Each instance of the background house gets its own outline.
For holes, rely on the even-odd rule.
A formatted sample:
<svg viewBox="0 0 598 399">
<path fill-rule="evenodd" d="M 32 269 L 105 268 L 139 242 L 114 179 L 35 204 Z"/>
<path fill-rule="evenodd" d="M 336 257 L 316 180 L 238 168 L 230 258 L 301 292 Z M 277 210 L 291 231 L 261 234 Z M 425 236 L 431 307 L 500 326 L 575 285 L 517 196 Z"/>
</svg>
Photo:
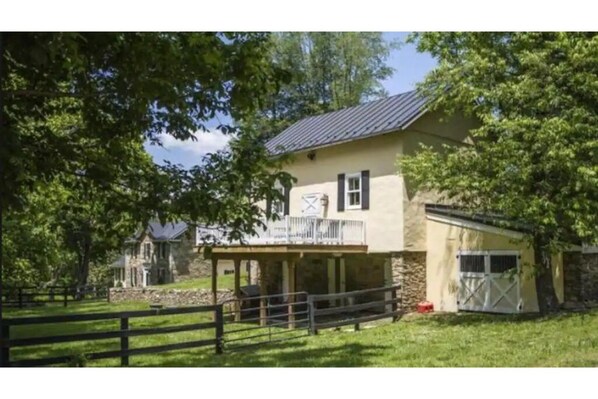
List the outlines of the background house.
<svg viewBox="0 0 598 399">
<path fill-rule="evenodd" d="M 149 223 L 147 227 L 125 242 L 121 261 L 113 264 L 114 282 L 115 286 L 130 287 L 142 287 L 170 283 L 190 278 L 207 277 L 211 274 L 210 262 L 204 259 L 200 237 L 201 230 L 190 226 L 185 222 L 168 223 L 164 225 L 155 221 Z M 218 273 L 223 274 L 235 271 L 231 262 L 222 262 L 219 266 Z"/>
</svg>

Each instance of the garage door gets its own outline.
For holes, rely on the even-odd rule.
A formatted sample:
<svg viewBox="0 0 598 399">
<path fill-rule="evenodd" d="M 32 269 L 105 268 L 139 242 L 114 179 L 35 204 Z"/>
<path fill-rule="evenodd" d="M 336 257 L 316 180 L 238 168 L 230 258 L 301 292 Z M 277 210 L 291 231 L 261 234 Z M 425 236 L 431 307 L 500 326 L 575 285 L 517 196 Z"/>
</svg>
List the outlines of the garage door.
<svg viewBox="0 0 598 399">
<path fill-rule="evenodd" d="M 520 254 L 515 251 L 483 251 L 467 252 L 463 251 L 458 254 L 459 264 L 458 310 L 464 310 L 502 313 L 516 313 L 521 311 L 519 266 Z"/>
</svg>

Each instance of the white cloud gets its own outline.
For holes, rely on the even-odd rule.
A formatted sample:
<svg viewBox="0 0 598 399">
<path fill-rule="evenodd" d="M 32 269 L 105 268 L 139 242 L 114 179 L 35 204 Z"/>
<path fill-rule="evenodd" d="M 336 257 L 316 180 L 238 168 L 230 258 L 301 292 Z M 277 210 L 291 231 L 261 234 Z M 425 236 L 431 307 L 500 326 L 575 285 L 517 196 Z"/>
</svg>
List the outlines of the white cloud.
<svg viewBox="0 0 598 399">
<path fill-rule="evenodd" d="M 201 132 L 201 131 L 194 133 L 196 140 L 189 139 L 184 141 L 175 139 L 174 137 L 168 134 L 160 134 L 160 139 L 164 148 L 168 150 L 179 150 L 198 155 L 203 155 L 207 153 L 212 153 L 225 148 L 232 137 L 231 135 L 226 135 L 217 129 L 211 129 L 206 132 Z"/>
</svg>

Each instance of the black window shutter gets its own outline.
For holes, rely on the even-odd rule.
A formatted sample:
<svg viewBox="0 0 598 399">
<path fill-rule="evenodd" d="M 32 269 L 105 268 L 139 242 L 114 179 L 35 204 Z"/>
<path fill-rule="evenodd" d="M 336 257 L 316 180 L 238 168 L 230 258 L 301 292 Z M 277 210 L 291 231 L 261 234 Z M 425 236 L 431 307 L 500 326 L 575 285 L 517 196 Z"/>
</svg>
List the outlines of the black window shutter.
<svg viewBox="0 0 598 399">
<path fill-rule="evenodd" d="M 345 205 L 344 206 L 345 196 L 345 174 L 338 174 L 338 184 L 337 205 L 337 210 L 340 212 L 344 211 Z"/>
<path fill-rule="evenodd" d="M 284 200 L 283 213 L 285 216 L 289 215 L 290 205 L 290 192 L 291 186 L 289 185 L 290 186 L 286 186 L 283 188 L 284 192 Z"/>
<path fill-rule="evenodd" d="M 361 208 L 365 210 L 369 209 L 370 203 L 369 199 L 370 195 L 369 174 L 370 176 L 369 170 L 365 170 L 361 172 L 361 177 L 362 191 Z"/>
<path fill-rule="evenodd" d="M 272 208 L 272 198 L 270 194 L 267 194 L 266 199 L 266 218 L 269 219 L 271 218 Z"/>
</svg>

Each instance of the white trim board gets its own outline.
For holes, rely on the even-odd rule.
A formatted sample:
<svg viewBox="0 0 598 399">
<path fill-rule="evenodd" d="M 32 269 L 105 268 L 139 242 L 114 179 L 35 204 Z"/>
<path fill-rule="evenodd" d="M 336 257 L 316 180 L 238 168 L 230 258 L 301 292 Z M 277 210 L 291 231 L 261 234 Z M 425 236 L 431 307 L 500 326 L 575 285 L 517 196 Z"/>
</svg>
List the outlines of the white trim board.
<svg viewBox="0 0 598 399">
<path fill-rule="evenodd" d="M 488 225 L 472 221 L 467 221 L 459 218 L 442 215 L 433 215 L 427 214 L 425 219 L 429 220 L 443 223 L 469 229 L 501 235 L 516 239 L 524 239 L 524 234 L 520 232 L 515 231 Z"/>
</svg>

